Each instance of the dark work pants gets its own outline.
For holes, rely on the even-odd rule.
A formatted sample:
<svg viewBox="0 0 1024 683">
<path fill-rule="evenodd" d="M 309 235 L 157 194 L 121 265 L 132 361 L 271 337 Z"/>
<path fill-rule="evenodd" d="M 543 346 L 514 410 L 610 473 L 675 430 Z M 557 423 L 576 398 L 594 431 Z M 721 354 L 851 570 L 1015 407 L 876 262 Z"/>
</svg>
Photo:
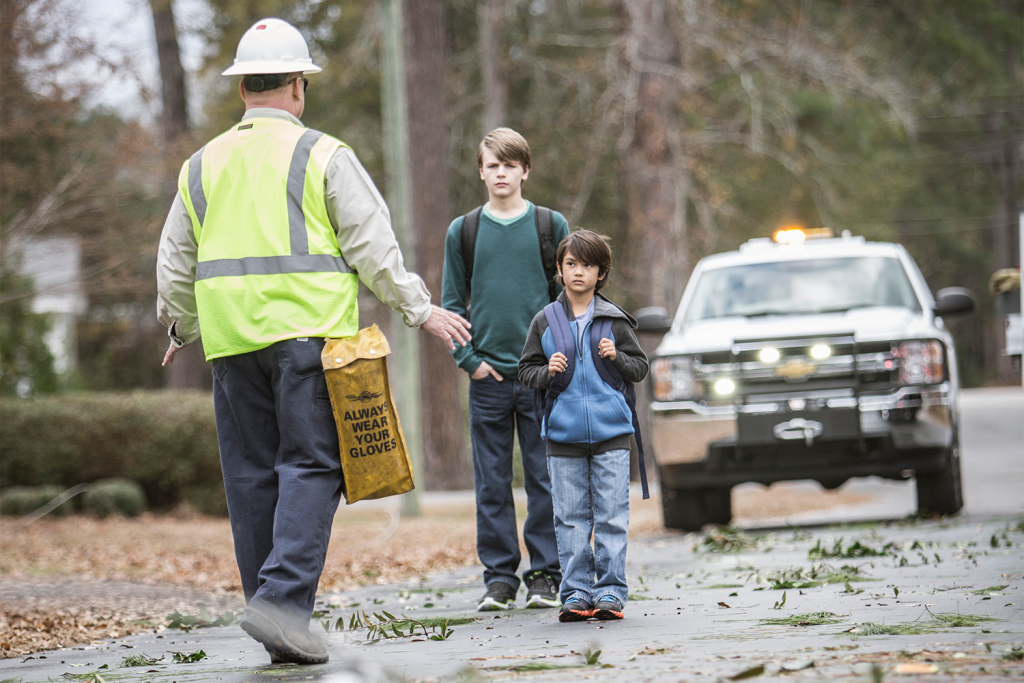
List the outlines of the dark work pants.
<svg viewBox="0 0 1024 683">
<path fill-rule="evenodd" d="M 559 582 L 561 578 L 554 527 L 551 488 L 546 459 L 546 450 L 532 411 L 532 392 L 517 380 L 508 378 L 500 382 L 489 376 L 483 379 L 470 381 L 469 408 L 477 514 L 477 551 L 484 570 L 485 585 L 499 580 L 517 588 L 520 582 L 517 573 L 521 557 L 512 491 L 514 430 L 518 429 L 527 497 L 527 513 L 523 535 L 530 559 L 530 571 L 542 570 Z"/>
<path fill-rule="evenodd" d="M 320 357 L 324 339 L 311 338 L 305 341 L 285 340 L 254 352 L 215 359 L 213 388 L 219 446 L 236 556 L 246 602 L 264 603 L 298 628 L 307 628 L 325 559 L 333 520 L 340 498 L 343 479 L 340 462 L 338 439 Z"/>
</svg>

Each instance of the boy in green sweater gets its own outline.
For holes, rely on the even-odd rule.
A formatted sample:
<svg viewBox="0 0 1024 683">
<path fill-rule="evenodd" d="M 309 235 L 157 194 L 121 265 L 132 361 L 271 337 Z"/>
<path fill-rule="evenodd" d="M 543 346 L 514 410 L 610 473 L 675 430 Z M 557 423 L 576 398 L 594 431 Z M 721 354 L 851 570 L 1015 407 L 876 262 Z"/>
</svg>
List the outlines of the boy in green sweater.
<svg viewBox="0 0 1024 683">
<path fill-rule="evenodd" d="M 524 541 L 530 556 L 530 569 L 522 576 L 527 588 L 527 607 L 557 607 L 560 573 L 545 448 L 532 409 L 532 392 L 518 381 L 518 363 L 532 318 L 551 301 L 553 287 L 545 274 L 540 233 L 549 230 L 556 245 L 568 235 L 568 225 L 562 214 L 535 206 L 522 197 L 522 186 L 530 172 L 530 149 L 524 137 L 509 128 L 499 128 L 486 135 L 478 149 L 478 167 L 488 192 L 488 203 L 451 223 L 447 232 L 441 306 L 471 319 L 474 340 L 452 353 L 458 366 L 470 375 L 469 409 L 477 512 L 477 547 L 487 589 L 477 608 L 481 611 L 512 609 L 520 583 L 517 573 L 521 558 L 511 485 L 514 433 L 517 429 L 524 470 L 528 512 L 524 527 Z M 469 264 L 464 256 L 463 226 L 477 228 Z"/>
</svg>

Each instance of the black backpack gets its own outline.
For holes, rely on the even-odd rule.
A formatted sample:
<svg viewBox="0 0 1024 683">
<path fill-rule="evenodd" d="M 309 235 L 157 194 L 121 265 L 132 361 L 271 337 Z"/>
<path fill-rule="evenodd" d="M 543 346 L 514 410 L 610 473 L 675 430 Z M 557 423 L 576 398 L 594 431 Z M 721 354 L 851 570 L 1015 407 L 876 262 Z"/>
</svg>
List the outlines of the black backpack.
<svg viewBox="0 0 1024 683">
<path fill-rule="evenodd" d="M 549 208 L 537 206 L 535 210 L 535 223 L 540 245 L 540 254 L 548 286 L 549 301 L 554 301 L 557 296 L 557 291 L 554 277 L 557 273 L 556 260 L 557 245 L 554 240 L 553 229 L 552 212 Z M 461 232 L 461 249 L 465 270 L 465 284 L 466 298 L 470 298 L 471 283 L 476 241 L 480 215 L 483 207 L 481 206 L 464 215 Z"/>
<path fill-rule="evenodd" d="M 557 352 L 563 353 L 567 359 L 566 370 L 555 375 L 546 390 L 534 390 L 533 409 L 539 428 L 550 416 L 554 402 L 569 385 L 574 374 L 576 354 L 576 343 L 562 303 L 555 300 L 543 309 Z M 610 360 L 599 355 L 598 346 L 602 338 L 611 338 L 612 318 L 602 317 L 594 320 L 591 326 L 590 342 L 592 355 L 599 375 L 605 383 L 622 393 L 630 409 L 639 458 L 639 471 L 644 499 L 649 499 L 649 494 L 642 439 L 636 408 L 636 397 L 634 383 L 625 381 Z"/>
</svg>

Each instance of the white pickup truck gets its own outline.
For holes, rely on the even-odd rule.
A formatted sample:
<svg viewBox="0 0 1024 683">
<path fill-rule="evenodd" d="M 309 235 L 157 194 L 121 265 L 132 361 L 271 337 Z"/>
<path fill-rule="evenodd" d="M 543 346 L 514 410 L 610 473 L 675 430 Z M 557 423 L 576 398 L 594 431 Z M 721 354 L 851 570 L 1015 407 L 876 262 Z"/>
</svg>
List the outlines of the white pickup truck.
<svg viewBox="0 0 1024 683">
<path fill-rule="evenodd" d="M 665 527 L 694 531 L 709 523 L 727 524 L 731 516 L 731 488 L 740 483 L 811 479 L 832 490 L 852 477 L 915 478 L 920 511 L 953 514 L 962 507 L 957 425 L 958 374 L 954 345 L 942 317 L 973 311 L 973 296 L 962 288 L 943 289 L 935 299 L 916 265 L 902 245 L 870 242 L 846 233 L 835 239 L 827 229 L 779 231 L 772 239 L 750 240 L 737 251 L 708 256 L 695 267 L 673 319 L 662 309 L 650 308 L 637 312 L 641 331 L 665 332 L 651 366 L 653 449 L 660 476 Z"/>
</svg>

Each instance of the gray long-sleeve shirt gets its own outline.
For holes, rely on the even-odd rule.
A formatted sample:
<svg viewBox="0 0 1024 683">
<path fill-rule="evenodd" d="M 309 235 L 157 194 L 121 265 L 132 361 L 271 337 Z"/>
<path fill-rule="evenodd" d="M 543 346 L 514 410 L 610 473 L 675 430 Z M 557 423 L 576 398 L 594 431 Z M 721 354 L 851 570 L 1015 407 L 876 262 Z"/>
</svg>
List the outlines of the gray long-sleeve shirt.
<svg viewBox="0 0 1024 683">
<path fill-rule="evenodd" d="M 415 274 L 407 271 L 391 226 L 388 208 L 373 182 L 352 151 L 342 146 L 329 161 L 325 174 L 325 199 L 328 215 L 337 237 L 342 256 L 364 284 L 382 301 L 402 313 L 405 323 L 412 327 L 420 327 L 431 314 L 430 295 L 423 281 Z M 195 277 L 198 249 L 190 216 L 179 193 L 175 197 L 161 235 L 157 265 L 158 296 L 157 311 L 159 321 L 167 327 L 169 335 L 176 345 L 188 344 L 199 338 L 200 332 L 195 295 Z M 242 119 L 274 118 L 302 125 L 297 118 L 282 110 L 267 108 L 248 109 Z"/>
</svg>

